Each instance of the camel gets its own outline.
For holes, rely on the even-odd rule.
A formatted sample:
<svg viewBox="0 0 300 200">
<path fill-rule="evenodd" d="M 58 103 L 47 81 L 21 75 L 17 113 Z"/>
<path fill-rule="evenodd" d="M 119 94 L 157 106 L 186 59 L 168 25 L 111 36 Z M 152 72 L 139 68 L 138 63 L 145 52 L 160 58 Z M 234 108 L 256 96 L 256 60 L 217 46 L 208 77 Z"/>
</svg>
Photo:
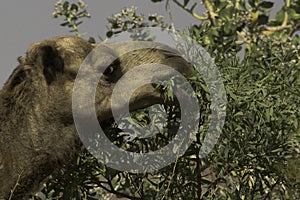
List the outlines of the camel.
<svg viewBox="0 0 300 200">
<path fill-rule="evenodd" d="M 0 199 L 26 199 L 54 170 L 63 166 L 77 155 L 82 145 L 74 124 L 72 112 L 72 92 L 75 78 L 82 63 L 87 56 L 95 47 L 81 38 L 70 36 L 63 37 L 56 37 L 32 44 L 28 49 L 26 55 L 18 58 L 19 64 L 8 79 L 0 91 Z M 96 93 L 96 112 L 99 122 L 106 120 L 112 117 L 110 110 L 110 100 L 113 87 L 123 74 L 139 64 L 148 63 L 159 63 L 167 65 L 182 73 L 190 71 L 190 64 L 178 55 L 161 49 L 149 48 L 151 46 L 164 45 L 156 43 L 138 42 L 131 41 L 117 44 L 103 44 L 104 55 L 117 54 L 123 50 L 138 45 L 145 48 L 122 55 L 104 72 L 99 82 Z M 163 94 L 153 84 L 148 84 L 136 90 L 131 99 L 131 111 L 163 102 Z M 106 56 L 101 57 L 97 59 L 105 62 Z M 168 77 L 170 73 L 162 75 Z"/>
</svg>

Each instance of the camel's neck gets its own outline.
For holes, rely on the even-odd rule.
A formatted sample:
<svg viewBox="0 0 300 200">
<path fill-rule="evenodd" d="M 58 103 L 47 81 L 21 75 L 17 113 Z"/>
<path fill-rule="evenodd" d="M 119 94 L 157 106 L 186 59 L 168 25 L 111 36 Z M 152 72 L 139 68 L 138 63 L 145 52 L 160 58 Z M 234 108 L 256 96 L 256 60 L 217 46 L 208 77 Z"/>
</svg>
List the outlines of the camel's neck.
<svg viewBox="0 0 300 200">
<path fill-rule="evenodd" d="M 25 117 L 25 110 L 23 106 L 16 106 L 13 97 L 8 96 L 10 95 L 3 90 L 0 90 L 0 180 L 5 184 L 0 186 L 0 198 L 7 198 L 8 193 L 17 183 L 18 178 L 22 173 L 22 169 L 20 172 L 19 169 L 20 165 L 16 164 L 21 161 L 23 166 L 28 166 L 28 162 L 31 160 L 26 160 L 33 153 L 23 146 L 30 146 L 30 142 L 29 138 L 24 137 L 28 131 L 28 121 Z M 19 154 L 14 154 L 14 152 L 19 152 Z"/>
<path fill-rule="evenodd" d="M 2 90 L 0 90 L 0 179 L 5 185 L 0 184 L 0 199 L 6 199 L 12 189 L 17 184 L 18 186 L 15 191 L 16 199 L 20 199 L 18 195 L 30 190 L 35 187 L 37 183 L 41 182 L 57 165 L 56 163 L 62 163 L 74 156 L 71 152 L 75 152 L 76 147 L 79 145 L 78 138 L 72 125 L 64 126 L 59 119 L 51 121 L 47 117 L 47 113 L 39 109 L 43 105 L 33 99 L 20 93 L 14 92 L 14 96 Z"/>
</svg>

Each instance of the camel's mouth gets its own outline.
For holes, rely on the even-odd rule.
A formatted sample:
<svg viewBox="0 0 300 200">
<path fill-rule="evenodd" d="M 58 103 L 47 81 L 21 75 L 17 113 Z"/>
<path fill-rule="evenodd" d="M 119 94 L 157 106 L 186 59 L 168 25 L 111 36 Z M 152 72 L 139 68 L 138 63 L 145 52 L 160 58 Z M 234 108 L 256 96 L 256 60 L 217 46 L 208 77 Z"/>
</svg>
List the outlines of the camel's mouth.
<svg viewBox="0 0 300 200">
<path fill-rule="evenodd" d="M 128 112 L 149 107 L 155 104 L 162 104 L 164 101 L 164 95 L 160 89 L 156 88 L 155 84 L 146 84 L 136 90 L 132 93 L 126 89 L 122 90 L 122 93 L 118 93 L 118 91 L 112 91 L 113 93 L 105 98 L 97 101 L 95 101 L 96 113 L 98 121 L 101 122 L 108 118 L 110 118 L 116 115 L 121 116 Z"/>
</svg>

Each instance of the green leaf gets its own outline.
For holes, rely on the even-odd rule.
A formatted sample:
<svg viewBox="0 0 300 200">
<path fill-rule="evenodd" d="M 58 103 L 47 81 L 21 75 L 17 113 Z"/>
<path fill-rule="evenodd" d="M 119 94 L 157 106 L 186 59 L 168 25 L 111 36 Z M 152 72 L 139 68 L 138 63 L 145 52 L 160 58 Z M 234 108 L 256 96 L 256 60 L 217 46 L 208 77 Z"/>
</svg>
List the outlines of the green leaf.
<svg viewBox="0 0 300 200">
<path fill-rule="evenodd" d="M 210 36 L 214 36 L 219 37 L 218 29 L 216 28 L 214 28 L 210 30 L 209 34 Z"/>
<path fill-rule="evenodd" d="M 278 148 L 271 151 L 273 153 L 283 152 L 283 148 Z"/>
<path fill-rule="evenodd" d="M 265 9 L 269 9 L 273 7 L 274 3 L 273 2 L 265 1 L 263 2 L 262 2 L 257 6 L 260 8 Z"/>
<path fill-rule="evenodd" d="M 66 10 L 68 9 L 70 3 L 67 1 L 65 1 L 63 5 L 63 9 Z"/>
<path fill-rule="evenodd" d="M 184 6 L 187 6 L 190 0 L 184 0 Z"/>
<path fill-rule="evenodd" d="M 284 17 L 285 13 L 284 10 L 281 10 L 277 12 L 275 16 L 276 21 L 278 21 L 278 23 L 282 23 L 283 19 L 284 21 Z"/>
<path fill-rule="evenodd" d="M 89 37 L 88 42 L 92 44 L 96 44 L 96 41 L 94 37 Z"/>
<path fill-rule="evenodd" d="M 112 37 L 113 33 L 112 31 L 108 31 L 106 34 L 106 35 L 108 38 Z"/>
<path fill-rule="evenodd" d="M 255 0 L 249 0 L 249 5 L 254 8 L 256 7 L 255 2 Z"/>
<path fill-rule="evenodd" d="M 66 26 L 70 23 L 68 22 L 63 22 L 65 23 L 61 23 L 60 26 Z"/>
<path fill-rule="evenodd" d="M 288 10 L 289 16 L 292 20 L 299 20 L 300 18 L 300 14 L 295 11 L 297 10 L 291 9 Z"/>
<path fill-rule="evenodd" d="M 235 29 L 236 28 L 229 23 L 227 21 L 224 26 L 224 31 L 226 35 L 231 35 Z"/>
<path fill-rule="evenodd" d="M 78 26 L 84 22 L 82 21 L 78 22 L 77 21 L 76 26 Z"/>
<path fill-rule="evenodd" d="M 234 117 L 243 116 L 244 115 L 242 111 L 238 112 L 234 115 Z"/>
<path fill-rule="evenodd" d="M 193 12 L 197 4 L 198 3 L 194 3 L 190 10 L 191 11 Z"/>
<path fill-rule="evenodd" d="M 258 24 L 260 25 L 264 25 L 268 23 L 269 17 L 265 15 L 259 15 L 258 20 Z"/>
<path fill-rule="evenodd" d="M 77 13 L 78 9 L 78 6 L 76 4 L 72 4 L 71 6 L 71 10 L 75 10 Z"/>
<path fill-rule="evenodd" d="M 161 2 L 165 0 L 150 0 L 154 3 Z"/>
</svg>

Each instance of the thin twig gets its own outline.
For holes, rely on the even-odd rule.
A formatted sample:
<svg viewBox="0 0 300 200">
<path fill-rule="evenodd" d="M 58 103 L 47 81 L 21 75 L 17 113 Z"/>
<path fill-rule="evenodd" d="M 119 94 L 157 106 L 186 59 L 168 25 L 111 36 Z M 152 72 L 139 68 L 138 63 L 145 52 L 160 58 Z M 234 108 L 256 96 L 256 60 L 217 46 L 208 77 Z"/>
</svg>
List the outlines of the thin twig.
<svg viewBox="0 0 300 200">
<path fill-rule="evenodd" d="M 215 19 L 217 15 L 213 10 L 213 7 L 210 1 L 208 0 L 204 0 L 204 4 L 207 9 L 209 13 L 209 17 L 211 20 L 211 21 L 215 20 Z"/>
<path fill-rule="evenodd" d="M 170 180 L 163 196 L 161 199 L 162 200 L 164 199 L 171 185 L 175 172 L 176 167 L 178 162 L 179 156 L 179 151 L 178 151 L 174 165 L 171 175 Z"/>
<path fill-rule="evenodd" d="M 207 14 L 203 16 L 201 16 L 197 14 L 191 10 L 187 8 L 187 7 L 183 5 L 179 2 L 177 0 L 173 0 L 174 3 L 178 6 L 183 9 L 197 19 L 203 21 L 208 19 L 208 15 Z"/>
<path fill-rule="evenodd" d="M 248 40 L 246 36 L 247 32 L 244 30 L 240 31 L 241 32 L 237 31 L 238 36 L 242 38 L 242 39 L 245 44 L 249 44 L 251 41 L 249 39 Z"/>
<path fill-rule="evenodd" d="M 22 174 L 24 170 L 18 175 L 18 178 L 16 182 L 16 183 L 11 191 L 10 195 L 9 200 L 11 200 L 13 196 L 13 194 L 19 184 L 20 179 Z"/>
</svg>

